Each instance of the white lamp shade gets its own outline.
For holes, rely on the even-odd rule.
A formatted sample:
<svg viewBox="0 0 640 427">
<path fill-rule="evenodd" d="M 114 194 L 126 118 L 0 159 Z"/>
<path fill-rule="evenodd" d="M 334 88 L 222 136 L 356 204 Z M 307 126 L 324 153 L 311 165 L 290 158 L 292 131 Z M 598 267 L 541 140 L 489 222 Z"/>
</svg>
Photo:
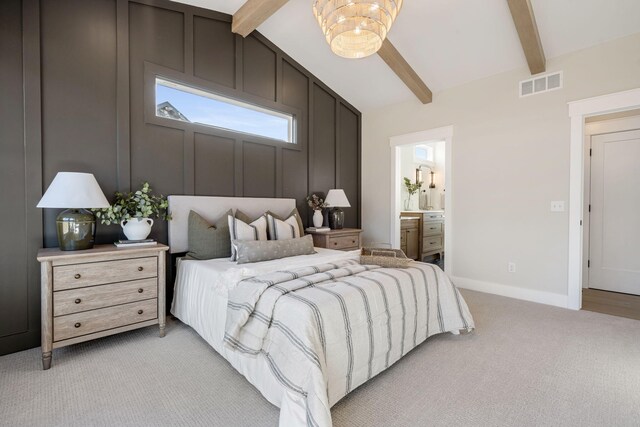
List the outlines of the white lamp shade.
<svg viewBox="0 0 640 427">
<path fill-rule="evenodd" d="M 40 201 L 36 206 L 40 208 L 105 208 L 110 206 L 93 174 L 88 173 L 66 172 L 58 172 Z"/>
<path fill-rule="evenodd" d="M 351 207 L 349 202 L 343 189 L 331 189 L 328 193 L 325 202 L 330 207 Z"/>
</svg>

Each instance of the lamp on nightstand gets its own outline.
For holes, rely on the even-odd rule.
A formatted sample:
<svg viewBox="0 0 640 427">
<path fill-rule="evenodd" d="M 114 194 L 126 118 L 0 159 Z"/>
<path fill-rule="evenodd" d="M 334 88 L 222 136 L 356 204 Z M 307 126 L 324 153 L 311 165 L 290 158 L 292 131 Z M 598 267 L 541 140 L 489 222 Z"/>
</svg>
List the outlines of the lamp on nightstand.
<svg viewBox="0 0 640 427">
<path fill-rule="evenodd" d="M 350 204 L 343 189 L 330 189 L 324 202 L 331 208 L 329 216 L 329 225 L 331 229 L 342 229 L 344 224 L 344 213 L 341 207 L 350 207 Z"/>
<path fill-rule="evenodd" d="M 41 208 L 67 208 L 58 215 L 56 219 L 57 233 L 60 250 L 67 251 L 89 249 L 93 247 L 95 235 L 95 218 L 92 212 L 86 209 L 91 208 L 105 208 L 110 206 L 94 176 L 89 173 L 59 172 L 53 180 L 37 206 Z"/>
</svg>

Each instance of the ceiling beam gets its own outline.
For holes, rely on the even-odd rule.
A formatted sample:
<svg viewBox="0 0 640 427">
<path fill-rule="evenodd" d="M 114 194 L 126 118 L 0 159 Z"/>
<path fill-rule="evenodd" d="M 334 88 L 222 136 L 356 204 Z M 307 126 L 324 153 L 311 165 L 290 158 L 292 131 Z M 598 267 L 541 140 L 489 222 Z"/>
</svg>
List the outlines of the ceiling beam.
<svg viewBox="0 0 640 427">
<path fill-rule="evenodd" d="M 386 38 L 377 53 L 424 105 L 432 102 L 432 92 L 387 38 Z"/>
<path fill-rule="evenodd" d="M 232 21 L 232 31 L 244 37 L 247 36 L 285 4 L 289 0 L 248 0 L 234 13 Z"/>
<path fill-rule="evenodd" d="M 530 0 L 507 0 L 511 13 L 531 74 L 543 73 L 546 69 L 546 61 L 537 26 Z"/>
</svg>

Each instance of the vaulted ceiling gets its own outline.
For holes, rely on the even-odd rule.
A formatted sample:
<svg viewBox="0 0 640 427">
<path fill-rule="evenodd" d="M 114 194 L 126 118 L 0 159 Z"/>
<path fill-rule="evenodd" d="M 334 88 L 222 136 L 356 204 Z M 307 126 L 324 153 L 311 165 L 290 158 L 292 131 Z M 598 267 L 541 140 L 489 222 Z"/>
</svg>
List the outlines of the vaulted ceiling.
<svg viewBox="0 0 640 427">
<path fill-rule="evenodd" d="M 434 93 L 452 87 L 495 74 L 527 66 L 527 62 L 506 0 L 405 0 L 401 12 L 389 35 L 389 40 Z M 378 55 L 356 60 L 340 58 L 331 52 L 313 16 L 311 8 L 313 0 L 290 0 L 260 26 L 259 31 L 360 110 L 365 111 L 409 100 L 417 100 L 413 94 Z M 640 0 L 531 0 L 545 56 L 549 59 L 611 40 L 640 32 Z M 234 15 L 246 0 L 179 0 L 185 3 Z"/>
</svg>

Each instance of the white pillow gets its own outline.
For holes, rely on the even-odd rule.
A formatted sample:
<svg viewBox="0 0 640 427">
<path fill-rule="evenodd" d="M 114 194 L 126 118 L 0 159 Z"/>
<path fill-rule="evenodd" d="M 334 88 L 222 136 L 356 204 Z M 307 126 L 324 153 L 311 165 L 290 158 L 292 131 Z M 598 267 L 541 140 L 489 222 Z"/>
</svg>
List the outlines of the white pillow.
<svg viewBox="0 0 640 427">
<path fill-rule="evenodd" d="M 228 214 L 228 220 L 230 236 L 231 241 L 238 240 L 268 240 L 267 235 L 267 219 L 265 215 L 262 215 L 250 223 L 248 217 L 238 210 L 234 216 Z M 231 261 L 236 261 L 237 257 L 236 251 L 233 245 L 231 247 Z"/>
<path fill-rule="evenodd" d="M 298 218 L 295 214 L 290 215 L 287 219 L 283 220 L 277 218 L 268 211 L 267 216 L 269 240 L 287 240 L 301 237 Z"/>
</svg>

